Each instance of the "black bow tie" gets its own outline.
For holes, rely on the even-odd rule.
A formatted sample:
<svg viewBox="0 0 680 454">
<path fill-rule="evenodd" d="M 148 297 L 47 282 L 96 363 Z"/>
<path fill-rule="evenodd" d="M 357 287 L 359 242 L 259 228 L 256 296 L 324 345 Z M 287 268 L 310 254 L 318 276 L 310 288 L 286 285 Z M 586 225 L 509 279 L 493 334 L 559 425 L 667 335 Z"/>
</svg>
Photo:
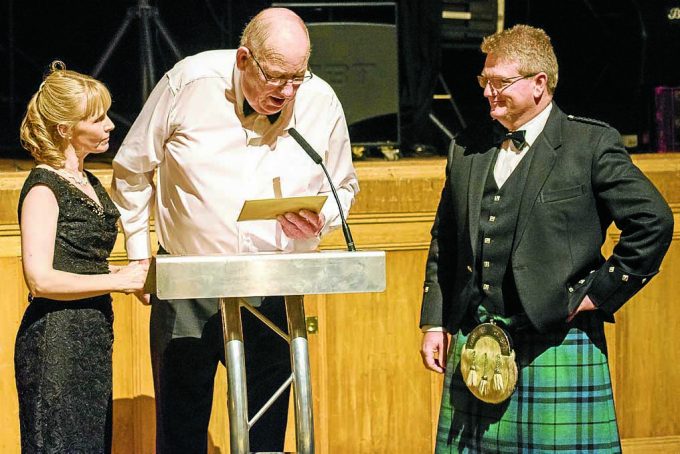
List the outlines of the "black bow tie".
<svg viewBox="0 0 680 454">
<path fill-rule="evenodd" d="M 243 108 L 244 116 L 247 117 L 252 114 L 257 113 L 248 102 L 244 97 L 243 106 Z M 276 113 L 268 115 L 267 116 L 268 119 L 270 123 L 271 124 L 275 123 L 278 119 L 281 114 L 281 112 L 276 112 Z"/>
<path fill-rule="evenodd" d="M 514 144 L 517 149 L 521 150 L 526 143 L 525 139 L 525 135 L 526 131 L 524 130 L 518 130 L 516 131 L 508 132 L 504 134 L 503 140 L 511 140 Z"/>
</svg>

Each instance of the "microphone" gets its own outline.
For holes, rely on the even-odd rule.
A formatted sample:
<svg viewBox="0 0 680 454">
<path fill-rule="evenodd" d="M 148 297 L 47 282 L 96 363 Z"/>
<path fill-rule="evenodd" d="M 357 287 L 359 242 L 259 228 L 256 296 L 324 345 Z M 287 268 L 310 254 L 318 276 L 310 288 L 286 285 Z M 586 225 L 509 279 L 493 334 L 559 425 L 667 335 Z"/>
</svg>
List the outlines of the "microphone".
<svg viewBox="0 0 680 454">
<path fill-rule="evenodd" d="M 342 207 L 332 180 L 320 156 L 304 138 L 299 133 L 296 129 L 291 128 L 287 131 L 306 153 L 316 164 L 320 165 L 327 178 L 333 195 L 338 206 L 342 228 L 348 251 L 356 251 L 353 239 L 348 225 L 344 216 Z"/>
</svg>

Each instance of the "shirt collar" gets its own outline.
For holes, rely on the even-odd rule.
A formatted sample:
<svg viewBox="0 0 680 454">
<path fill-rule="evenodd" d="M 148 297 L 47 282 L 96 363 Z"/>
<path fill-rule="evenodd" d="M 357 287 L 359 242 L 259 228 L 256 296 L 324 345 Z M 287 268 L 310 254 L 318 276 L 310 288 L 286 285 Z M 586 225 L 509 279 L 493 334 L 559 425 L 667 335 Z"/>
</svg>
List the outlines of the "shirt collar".
<svg viewBox="0 0 680 454">
<path fill-rule="evenodd" d="M 551 102 L 536 116 L 522 126 L 517 129 L 520 130 L 525 130 L 525 141 L 528 146 L 532 146 L 535 141 L 540 134 L 543 130 L 547 122 L 550 113 L 552 109 L 552 102 Z"/>
</svg>

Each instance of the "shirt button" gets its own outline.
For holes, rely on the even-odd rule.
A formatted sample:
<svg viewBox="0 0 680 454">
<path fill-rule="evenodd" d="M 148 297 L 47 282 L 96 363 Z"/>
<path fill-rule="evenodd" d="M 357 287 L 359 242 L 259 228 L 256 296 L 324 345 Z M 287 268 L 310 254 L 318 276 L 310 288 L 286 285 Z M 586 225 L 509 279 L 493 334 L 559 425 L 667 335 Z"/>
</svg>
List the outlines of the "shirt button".
<svg viewBox="0 0 680 454">
<path fill-rule="evenodd" d="M 489 218 L 489 222 L 495 222 L 496 217 L 494 216 L 490 216 Z"/>
<path fill-rule="evenodd" d="M 484 260 L 483 265 L 485 268 L 489 268 L 490 267 L 490 263 L 489 261 L 485 261 Z"/>
<path fill-rule="evenodd" d="M 573 287 L 569 287 L 568 290 L 571 294 L 572 293 L 574 292 L 574 288 Z"/>
<path fill-rule="evenodd" d="M 491 242 L 491 238 L 487 237 L 484 238 L 484 243 L 486 244 L 490 244 Z"/>
<path fill-rule="evenodd" d="M 490 285 L 488 284 L 483 284 L 482 288 L 484 291 L 488 291 L 490 289 Z"/>
<path fill-rule="evenodd" d="M 466 268 L 468 272 L 472 272 L 473 271 L 471 266 L 469 265 L 468 264 Z"/>
<path fill-rule="evenodd" d="M 495 197 L 494 195 L 494 201 L 496 202 L 500 201 L 501 197 L 500 195 L 496 195 Z"/>
<path fill-rule="evenodd" d="M 622 277 L 622 281 L 627 282 L 629 280 L 629 276 L 624 274 Z"/>
</svg>

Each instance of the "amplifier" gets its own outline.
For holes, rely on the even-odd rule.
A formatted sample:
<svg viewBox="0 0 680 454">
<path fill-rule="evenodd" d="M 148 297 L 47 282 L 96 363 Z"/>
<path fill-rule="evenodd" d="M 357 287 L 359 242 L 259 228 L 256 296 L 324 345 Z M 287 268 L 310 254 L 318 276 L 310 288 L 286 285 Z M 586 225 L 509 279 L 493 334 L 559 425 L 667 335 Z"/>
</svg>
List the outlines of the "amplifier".
<svg viewBox="0 0 680 454">
<path fill-rule="evenodd" d="M 505 14 L 505 0 L 442 0 L 442 48 L 478 48 L 481 41 L 484 37 L 503 30 Z"/>
</svg>

